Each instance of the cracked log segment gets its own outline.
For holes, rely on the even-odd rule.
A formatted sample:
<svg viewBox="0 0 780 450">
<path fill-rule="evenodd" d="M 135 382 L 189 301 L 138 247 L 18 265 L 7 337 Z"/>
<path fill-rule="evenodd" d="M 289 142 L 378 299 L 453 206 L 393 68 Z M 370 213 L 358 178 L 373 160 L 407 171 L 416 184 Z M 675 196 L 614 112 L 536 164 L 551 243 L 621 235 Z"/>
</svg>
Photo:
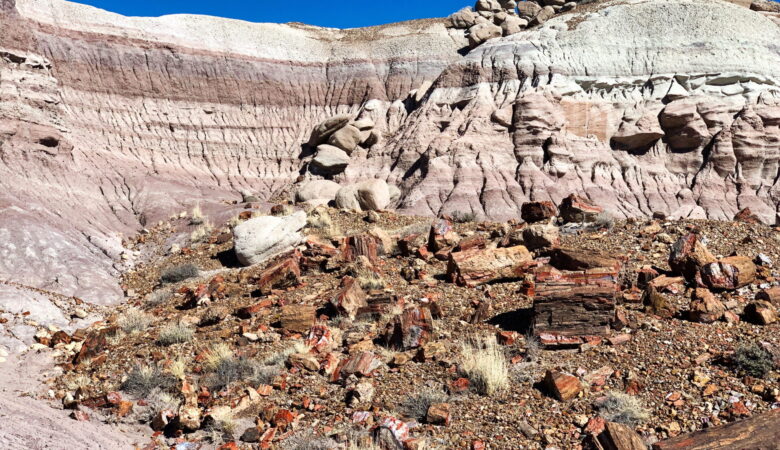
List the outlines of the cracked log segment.
<svg viewBox="0 0 780 450">
<path fill-rule="evenodd" d="M 780 449 L 780 408 L 741 421 L 680 436 L 657 443 L 653 445 L 653 450 L 725 450 L 730 449 L 753 450 L 773 450 Z"/>
<path fill-rule="evenodd" d="M 586 280 L 585 284 L 574 281 L 569 277 L 537 284 L 533 306 L 534 318 L 534 335 L 538 337 L 541 343 L 548 347 L 557 347 L 576 346 L 608 335 L 610 322 L 615 313 L 615 297 L 617 290 L 617 284 L 608 279 L 591 280 L 583 274 L 578 280 Z"/>
</svg>

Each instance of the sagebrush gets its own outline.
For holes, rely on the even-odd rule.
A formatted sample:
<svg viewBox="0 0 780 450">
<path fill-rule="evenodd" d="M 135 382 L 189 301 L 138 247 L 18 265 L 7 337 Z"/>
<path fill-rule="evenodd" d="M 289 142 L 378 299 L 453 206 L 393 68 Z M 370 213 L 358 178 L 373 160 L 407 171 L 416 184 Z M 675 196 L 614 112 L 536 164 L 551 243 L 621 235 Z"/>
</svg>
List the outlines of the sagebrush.
<svg viewBox="0 0 780 450">
<path fill-rule="evenodd" d="M 161 282 L 164 284 L 171 284 L 176 283 L 198 276 L 199 270 L 195 265 L 188 263 L 169 268 L 163 271 L 161 275 Z"/>
</svg>

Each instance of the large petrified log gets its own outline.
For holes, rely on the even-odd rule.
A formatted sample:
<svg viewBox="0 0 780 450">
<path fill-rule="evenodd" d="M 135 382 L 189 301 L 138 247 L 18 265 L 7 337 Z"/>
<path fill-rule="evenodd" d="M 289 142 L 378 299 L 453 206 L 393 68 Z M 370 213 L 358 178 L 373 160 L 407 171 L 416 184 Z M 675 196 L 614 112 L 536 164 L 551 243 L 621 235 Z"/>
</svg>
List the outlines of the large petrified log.
<svg viewBox="0 0 780 450">
<path fill-rule="evenodd" d="M 565 273 L 558 278 L 536 284 L 536 294 L 533 307 L 534 311 L 534 333 L 544 345 L 554 347 L 579 345 L 607 334 L 609 330 L 609 323 L 615 312 L 615 295 L 618 287 L 609 271 L 595 271 L 591 275 L 586 272 Z"/>
<path fill-rule="evenodd" d="M 698 275 L 697 281 L 700 285 L 719 290 L 734 290 L 748 285 L 754 282 L 756 277 L 757 268 L 750 258 L 743 256 L 733 256 L 724 258 L 717 262 L 708 264 L 702 267 Z"/>
<path fill-rule="evenodd" d="M 741 421 L 680 436 L 657 443 L 653 445 L 653 450 L 728 450 L 732 449 L 749 450 L 775 450 L 780 448 L 780 409 L 776 409 Z"/>
<path fill-rule="evenodd" d="M 451 280 L 461 286 L 474 286 L 496 281 L 522 278 L 528 268 L 534 265 L 533 257 L 525 246 L 516 246 L 507 248 L 485 249 L 474 248 L 469 250 L 450 253 L 447 273 Z"/>
</svg>

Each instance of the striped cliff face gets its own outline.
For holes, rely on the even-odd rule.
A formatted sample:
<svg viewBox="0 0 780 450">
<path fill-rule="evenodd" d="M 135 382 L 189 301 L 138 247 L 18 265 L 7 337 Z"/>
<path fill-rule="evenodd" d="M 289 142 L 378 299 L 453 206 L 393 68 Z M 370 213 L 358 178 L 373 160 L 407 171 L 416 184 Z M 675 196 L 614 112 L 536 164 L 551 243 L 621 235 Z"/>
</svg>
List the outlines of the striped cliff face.
<svg viewBox="0 0 780 450">
<path fill-rule="evenodd" d="M 546 24 L 487 42 L 468 52 L 465 32 L 447 28 L 445 19 L 433 19 L 354 30 L 325 29 L 297 24 L 275 25 L 184 15 L 149 19 L 129 18 L 58 0 L 6 0 L 2 5 L 0 47 L 0 206 L 0 274 L 33 285 L 92 298 L 119 297 L 115 281 L 122 237 L 198 203 L 215 215 L 225 203 L 238 199 L 241 190 L 251 190 L 266 200 L 290 194 L 305 165 L 305 144 L 313 127 L 325 118 L 344 113 L 369 117 L 382 137 L 379 145 L 353 152 L 348 168 L 334 179 L 343 184 L 376 176 L 401 188 L 400 209 L 413 214 L 472 213 L 481 218 L 505 219 L 518 217 L 521 204 L 529 200 L 559 201 L 573 192 L 589 198 L 617 217 L 648 216 L 657 211 L 677 217 L 728 219 L 747 205 L 765 221 L 773 221 L 780 200 L 776 187 L 780 146 L 777 67 L 780 30 L 773 17 L 735 5 L 697 0 L 600 2 L 550 19 Z M 15 264 L 24 255 L 27 265 Z"/>
<path fill-rule="evenodd" d="M 16 5 L 3 3 L 2 21 L 7 24 L 0 39 L 2 96 L 0 100 L 1 200 L 8 213 L 3 216 L 0 273 L 36 285 L 90 298 L 107 298 L 106 292 L 117 293 L 113 260 L 121 251 L 121 237 L 200 202 L 204 208 L 240 198 L 239 190 L 252 190 L 265 199 L 285 191 L 299 173 L 301 146 L 314 124 L 335 113 L 353 112 L 372 99 L 388 105 L 426 81 L 435 79 L 446 66 L 459 58 L 460 43 L 439 19 L 345 31 L 297 25 L 254 24 L 214 18 L 175 16 L 153 19 L 129 19 L 85 6 L 56 1 L 23 1 Z M 14 263 L 24 253 L 31 255 L 28 268 Z M 81 261 L 76 267 L 67 261 Z"/>
</svg>

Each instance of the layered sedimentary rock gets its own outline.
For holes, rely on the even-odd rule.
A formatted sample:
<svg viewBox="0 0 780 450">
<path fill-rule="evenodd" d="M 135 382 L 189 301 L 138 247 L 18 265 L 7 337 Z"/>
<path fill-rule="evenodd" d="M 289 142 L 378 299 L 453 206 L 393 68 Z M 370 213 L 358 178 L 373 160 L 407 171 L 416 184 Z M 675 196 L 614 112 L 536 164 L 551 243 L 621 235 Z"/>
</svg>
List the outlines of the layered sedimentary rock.
<svg viewBox="0 0 780 450">
<path fill-rule="evenodd" d="M 573 191 L 593 201 L 615 216 L 647 216 L 656 211 L 675 217 L 704 217 L 729 220 L 742 208 L 748 207 L 767 222 L 774 223 L 778 200 L 779 103 L 780 52 L 776 44 L 780 29 L 769 17 L 731 3 L 690 0 L 661 1 L 637 0 L 591 4 L 569 14 L 560 14 L 542 26 L 482 44 L 461 61 L 448 67 L 436 82 L 426 102 L 413 112 L 385 150 L 395 165 L 388 178 L 404 190 L 402 207 L 409 212 L 427 214 L 461 211 L 496 219 L 518 217 L 521 203 L 529 200 L 558 202 Z"/>
<path fill-rule="evenodd" d="M 266 199 L 287 189 L 299 173 L 302 148 L 312 127 L 324 118 L 339 113 L 353 114 L 369 99 L 386 105 L 428 80 L 433 80 L 449 64 L 460 58 L 458 34 L 445 28 L 444 19 L 420 21 L 361 30 L 322 29 L 303 25 L 252 24 L 240 21 L 192 16 L 169 16 L 156 19 L 127 18 L 85 6 L 58 1 L 26 0 L 16 2 L 3 0 L 0 15 L 0 220 L 0 277 L 98 302 L 119 298 L 115 265 L 123 251 L 121 238 L 199 202 L 207 213 L 226 200 L 240 200 L 239 191 L 250 190 Z M 406 109 L 397 111 L 395 122 L 401 124 Z"/>
<path fill-rule="evenodd" d="M 503 219 L 520 217 L 520 205 L 529 200 L 556 203 L 573 192 L 617 216 L 646 216 L 659 211 L 671 216 L 729 219 L 746 206 L 765 221 L 773 221 L 779 200 L 776 185 L 780 155 L 780 49 L 780 29 L 772 12 L 761 13 L 732 3 L 703 0 L 640 0 L 592 2 L 506 37 L 490 39 L 470 51 L 464 30 L 448 28 L 444 18 L 353 30 L 324 29 L 297 24 L 274 25 L 192 16 L 170 16 L 154 19 L 129 18 L 57 0 L 0 0 L 0 249 L 0 277 L 97 302 L 119 297 L 115 277 L 123 250 L 122 237 L 199 202 L 207 214 L 249 189 L 265 200 L 293 192 L 296 180 L 331 179 L 345 187 L 376 177 L 402 189 L 395 206 L 415 214 L 474 213 L 480 218 Z M 378 144 L 354 150 L 344 171 L 335 175 L 306 172 L 315 149 L 308 145 L 312 129 L 327 118 L 344 114 L 355 120 L 370 120 L 379 136 Z"/>
</svg>

